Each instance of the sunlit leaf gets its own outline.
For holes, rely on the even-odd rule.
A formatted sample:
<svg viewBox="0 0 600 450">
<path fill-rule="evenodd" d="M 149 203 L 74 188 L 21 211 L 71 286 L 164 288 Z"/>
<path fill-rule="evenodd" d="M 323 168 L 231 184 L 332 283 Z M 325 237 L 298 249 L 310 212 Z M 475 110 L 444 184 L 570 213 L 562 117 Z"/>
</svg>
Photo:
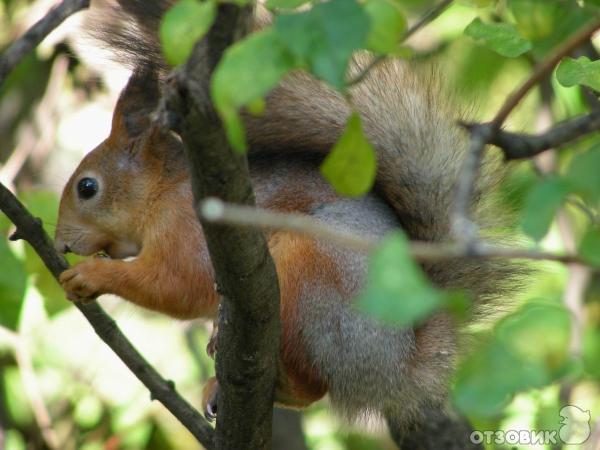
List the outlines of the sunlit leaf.
<svg viewBox="0 0 600 450">
<path fill-rule="evenodd" d="M 168 63 L 172 65 L 178 65 L 184 63 L 190 55 L 196 42 L 208 32 L 216 16 L 216 3 L 211 0 L 200 1 L 198 0 L 181 0 L 165 13 L 160 26 L 159 34 L 163 52 Z"/>
<path fill-rule="evenodd" d="M 536 240 L 540 240 L 545 236 L 548 231 L 553 219 L 568 193 L 567 187 L 563 181 L 557 178 L 551 178 L 540 182 L 531 189 L 526 198 L 523 210 L 521 224 L 523 231 Z"/>
<path fill-rule="evenodd" d="M 368 0 L 365 4 L 365 9 L 368 14 L 371 21 L 370 31 L 367 40 L 367 48 L 373 51 L 381 53 L 389 53 L 397 51 L 400 42 L 406 31 L 407 22 L 397 3 L 391 0 Z"/>
<path fill-rule="evenodd" d="M 367 193 L 373 185 L 376 172 L 376 155 L 372 146 L 363 134 L 360 117 L 356 112 L 349 118 L 344 132 L 321 166 L 321 173 L 332 185 L 336 191 L 344 195 L 357 196 Z"/>
<path fill-rule="evenodd" d="M 477 42 L 482 44 L 500 54 L 507 57 L 516 57 L 525 53 L 531 49 L 531 44 L 528 40 L 521 36 L 517 30 L 513 25 L 506 23 L 484 23 L 478 17 L 470 23 L 465 30 L 465 34 L 473 39 Z"/>
<path fill-rule="evenodd" d="M 597 379 L 600 379 L 600 331 L 595 327 L 587 327 L 584 332 L 583 349 L 582 355 L 584 364 L 585 371 Z"/>
<path fill-rule="evenodd" d="M 4 400 L 6 409 L 14 423 L 20 425 L 20 427 L 25 427 L 33 425 L 33 415 L 27 395 L 18 368 L 13 366 L 4 367 L 0 375 L 3 379 L 1 380 L 4 392 L 8 394 Z"/>
<path fill-rule="evenodd" d="M 409 326 L 421 321 L 441 306 L 442 302 L 442 294 L 432 287 L 422 271 L 410 256 L 408 243 L 404 235 L 398 232 L 385 239 L 381 246 L 373 255 L 370 262 L 367 285 L 365 290 L 358 300 L 357 305 L 360 310 L 384 323 L 400 326 Z"/>
<path fill-rule="evenodd" d="M 318 77 L 328 82 L 337 88 L 343 88 L 345 81 L 345 76 L 348 63 L 353 51 L 364 46 L 369 30 L 369 17 L 362 7 L 354 0 L 330 0 L 332 1 L 317 4 L 308 11 L 295 14 L 288 14 L 277 17 L 275 24 L 275 28 L 281 39 L 292 53 L 301 61 Z"/>
<path fill-rule="evenodd" d="M 600 201 L 600 176 L 598 176 L 600 169 L 600 145 L 596 145 L 588 151 L 575 155 L 572 160 L 565 175 L 565 179 L 569 184 L 569 189 L 573 192 L 580 194 L 583 198 L 593 203 Z"/>
<path fill-rule="evenodd" d="M 529 364 L 536 364 L 547 371 L 548 379 L 562 375 L 569 361 L 569 350 L 571 322 L 568 311 L 561 305 L 557 305 L 540 302 L 533 302 L 526 305 L 515 314 L 510 315 L 498 325 L 497 330 L 498 337 L 516 354 Z"/>
<path fill-rule="evenodd" d="M 570 321 L 568 311 L 557 305 L 532 303 L 504 319 L 496 328 L 494 335 L 473 352 L 460 366 L 457 372 L 453 395 L 455 404 L 462 413 L 484 417 L 492 417 L 498 414 L 515 393 L 529 389 L 543 386 L 563 376 L 569 368 L 569 355 Z"/>
<path fill-rule="evenodd" d="M 31 246 L 25 245 L 25 267 L 28 274 L 32 276 L 33 283 L 42 295 L 44 299 L 44 304 L 47 311 L 50 315 L 56 314 L 70 306 L 69 302 L 65 300 L 65 295 L 61 287 L 48 270 L 39 256 Z M 55 193 L 48 191 L 32 191 L 22 194 L 21 198 L 28 209 L 34 216 L 41 219 L 45 230 L 50 236 L 54 236 L 54 231 L 57 219 L 59 199 Z"/>
<path fill-rule="evenodd" d="M 0 240 L 0 272 L 0 302 L 1 306 L 0 313 L 0 325 L 13 330 L 17 328 L 26 287 L 27 279 L 23 263 L 14 255 L 8 246 L 5 238 L 3 236 Z"/>
<path fill-rule="evenodd" d="M 454 403 L 459 410 L 465 414 L 481 417 L 492 417 L 498 414 L 518 389 L 529 384 L 524 383 L 525 378 L 533 380 L 535 385 L 542 385 L 546 380 L 544 373 L 536 369 L 532 370 L 521 365 L 521 361 L 501 343 L 494 339 L 480 346 L 460 365 L 457 372 L 452 394 Z"/>
<path fill-rule="evenodd" d="M 544 58 L 576 31 L 580 29 L 593 19 L 593 14 L 578 6 L 575 2 L 559 0 L 509 0 L 508 5 L 516 21 L 519 33 L 532 43 L 532 52 L 538 60 Z"/>
<path fill-rule="evenodd" d="M 101 401 L 94 395 L 87 395 L 78 399 L 73 414 L 73 418 L 78 425 L 83 428 L 93 428 L 102 418 L 103 409 Z"/>
<path fill-rule="evenodd" d="M 299 7 L 306 3 L 312 0 L 267 0 L 266 6 L 270 9 L 276 9 L 291 10 Z"/>
<path fill-rule="evenodd" d="M 579 246 L 579 252 L 583 259 L 589 263 L 597 267 L 600 267 L 600 228 L 596 227 L 589 230 L 587 232 L 584 236 Z"/>
<path fill-rule="evenodd" d="M 584 56 L 575 59 L 568 57 L 562 60 L 556 71 L 556 76 L 559 83 L 566 87 L 578 85 L 584 85 L 590 87 L 596 91 L 600 91 L 600 60 L 596 61 L 592 61 L 588 58 Z"/>
<path fill-rule="evenodd" d="M 250 104 L 257 107 L 259 101 L 273 88 L 286 73 L 294 67 L 294 62 L 293 58 L 282 44 L 277 33 L 270 28 L 252 35 L 229 48 L 218 65 L 213 76 L 211 89 L 214 102 L 225 124 L 229 140 L 233 147 L 239 151 L 245 151 L 244 127 L 238 112 L 239 108 Z"/>
</svg>

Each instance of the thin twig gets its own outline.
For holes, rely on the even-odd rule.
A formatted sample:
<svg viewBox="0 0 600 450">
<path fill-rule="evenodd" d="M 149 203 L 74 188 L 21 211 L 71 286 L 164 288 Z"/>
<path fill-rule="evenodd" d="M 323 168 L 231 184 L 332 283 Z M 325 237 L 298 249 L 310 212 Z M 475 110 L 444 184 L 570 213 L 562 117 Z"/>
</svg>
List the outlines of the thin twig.
<svg viewBox="0 0 600 450">
<path fill-rule="evenodd" d="M 89 6 L 89 0 L 64 0 L 61 4 L 53 8 L 41 19 L 35 24 L 22 36 L 11 44 L 9 48 L 4 52 L 0 58 L 0 86 L 3 82 L 12 69 L 52 31 L 56 28 L 67 18 L 73 14 Z"/>
<path fill-rule="evenodd" d="M 600 20 L 597 20 L 573 35 L 568 39 L 549 57 L 545 59 L 536 66 L 531 76 L 514 92 L 510 95 L 498 112 L 492 122 L 498 130 L 512 111 L 520 102 L 530 90 L 534 86 L 555 67 L 562 58 L 570 53 L 590 39 L 593 34 L 600 28 Z"/>
<path fill-rule="evenodd" d="M 471 126 L 470 130 L 470 146 L 458 182 L 452 219 L 452 232 L 455 239 L 466 242 L 477 240 L 477 227 L 470 219 L 470 208 L 475 186 L 475 182 L 480 165 L 485 145 L 493 140 L 508 116 L 530 90 L 534 86 L 555 67 L 562 57 L 568 54 L 588 40 L 600 26 L 600 20 L 597 20 L 573 35 L 550 56 L 536 66 L 532 75 L 515 91 L 511 94 L 490 123 Z"/>
<path fill-rule="evenodd" d="M 184 399 L 177 392 L 174 388 L 173 383 L 162 378 L 158 372 L 149 364 L 128 340 L 115 323 L 96 302 L 84 304 L 76 301 L 75 306 L 81 311 L 99 336 L 119 357 L 142 383 L 149 389 L 152 398 L 161 402 L 194 436 L 206 449 L 213 449 L 213 430 L 206 420 Z M 39 219 L 34 218 L 27 210 L 5 186 L 0 183 L 0 208 L 17 228 L 15 235 L 27 241 L 33 248 L 56 279 L 65 270 L 69 267 L 65 259 L 55 251 L 52 241 L 45 232 Z"/>
<path fill-rule="evenodd" d="M 419 30 L 434 20 L 438 17 L 449 7 L 453 0 L 443 0 L 436 5 L 422 16 L 422 18 L 410 27 L 407 31 L 402 40 L 405 41 Z"/>
<path fill-rule="evenodd" d="M 289 230 L 309 235 L 354 250 L 362 252 L 371 252 L 377 248 L 380 241 L 349 233 L 343 232 L 310 217 L 297 214 L 285 214 L 256 208 L 225 203 L 215 198 L 210 198 L 201 202 L 200 213 L 206 221 L 222 224 L 256 227 L 272 230 Z M 566 254 L 562 255 L 532 250 L 509 247 L 502 247 L 480 241 L 468 244 L 448 242 L 444 243 L 413 241 L 410 244 L 410 253 L 413 258 L 422 262 L 459 259 L 487 259 L 496 258 L 515 259 L 548 260 L 566 263 L 574 263 L 585 264 L 579 257 L 573 254 Z"/>
<path fill-rule="evenodd" d="M 308 216 L 299 214 L 285 214 L 249 207 L 225 203 L 216 198 L 209 198 L 202 202 L 200 212 L 207 221 L 218 223 L 251 226 L 274 230 L 281 229 L 296 231 L 361 252 L 369 252 L 376 248 L 378 241 L 342 231 L 324 224 Z"/>
<path fill-rule="evenodd" d="M 514 133 L 502 130 L 498 130 L 490 136 L 489 143 L 497 146 L 501 148 L 506 160 L 513 160 L 530 158 L 546 150 L 559 147 L 581 138 L 590 133 L 600 130 L 600 108 L 588 114 L 564 121 L 560 123 L 543 133 L 535 135 L 518 133 Z M 479 124 L 464 124 L 467 129 L 472 130 L 479 126 Z"/>
<path fill-rule="evenodd" d="M 477 226 L 469 219 L 471 203 L 477 175 L 481 162 L 485 146 L 493 134 L 493 125 L 489 124 L 482 124 L 470 130 L 469 147 L 461 173 L 456 190 L 454 209 L 452 219 L 452 233 L 455 239 L 466 242 L 477 239 Z"/>
<path fill-rule="evenodd" d="M 405 41 L 423 27 L 437 18 L 454 0 L 443 0 L 426 13 L 414 24 L 406 32 L 402 38 L 401 42 Z M 356 76 L 347 83 L 348 86 L 352 86 L 361 82 L 371 70 L 387 58 L 387 55 L 381 54 L 374 57 L 366 67 Z"/>
</svg>

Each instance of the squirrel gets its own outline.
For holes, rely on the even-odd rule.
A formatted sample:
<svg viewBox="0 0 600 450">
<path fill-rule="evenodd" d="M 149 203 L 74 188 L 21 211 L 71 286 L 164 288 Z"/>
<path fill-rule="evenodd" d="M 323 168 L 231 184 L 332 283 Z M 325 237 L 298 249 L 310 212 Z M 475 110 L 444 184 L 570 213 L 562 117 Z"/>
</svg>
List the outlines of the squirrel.
<svg viewBox="0 0 600 450">
<path fill-rule="evenodd" d="M 161 56 L 157 33 L 160 18 L 173 2 L 168 0 L 120 0 L 118 4 L 106 2 L 93 17 L 94 35 L 134 70 L 115 107 L 110 136 L 83 159 L 65 186 L 60 203 L 55 242 L 57 250 L 89 256 L 103 251 L 109 258 L 91 258 L 77 264 L 59 276 L 69 300 L 87 300 L 109 292 L 141 306 L 179 319 L 216 318 L 219 300 L 214 288 L 213 272 L 201 228 L 194 211 L 189 175 L 180 138 L 156 125 L 153 119 L 168 68 Z M 271 210 L 306 214 L 334 228 L 378 239 L 400 226 L 412 240 L 441 241 L 449 238 L 453 196 L 467 150 L 468 138 L 457 122 L 456 108 L 445 96 L 435 74 L 396 59 L 384 59 L 348 91 L 354 108 L 361 116 L 364 132 L 377 151 L 378 166 L 374 191 L 361 198 L 343 198 L 319 175 L 318 166 L 340 137 L 351 110 L 344 96 L 302 71 L 290 73 L 266 98 L 266 108 L 262 116 L 245 115 L 250 173 L 256 195 L 257 206 Z M 397 443 L 405 448 L 414 448 L 407 436 L 429 425 L 438 427 L 430 434 L 443 433 L 438 422 L 445 422 L 448 384 L 459 353 L 461 330 L 450 314 L 441 311 L 413 328 L 389 328 L 354 310 L 351 303 L 365 282 L 368 256 L 292 231 L 272 231 L 267 234 L 269 249 L 275 263 L 280 286 L 282 333 L 281 367 L 276 386 L 276 403 L 300 409 L 329 394 L 333 408 L 349 419 L 373 412 L 385 418 Z M 423 270 L 436 287 L 467 290 L 473 300 L 474 315 L 485 314 L 487 304 L 502 294 L 515 268 L 498 262 L 458 260 L 422 263 Z M 486 225 L 484 199 L 498 182 L 497 171 L 482 169 L 471 209 L 481 228 Z M 349 68 L 349 78 L 359 73 L 371 62 L 368 56 L 356 54 Z M 209 413 L 218 384 L 211 381 L 204 397 Z M 462 442 L 438 448 L 477 448 L 468 442 L 468 428 L 464 428 Z M 256 28 L 263 26 L 266 19 L 258 17 Z"/>
</svg>

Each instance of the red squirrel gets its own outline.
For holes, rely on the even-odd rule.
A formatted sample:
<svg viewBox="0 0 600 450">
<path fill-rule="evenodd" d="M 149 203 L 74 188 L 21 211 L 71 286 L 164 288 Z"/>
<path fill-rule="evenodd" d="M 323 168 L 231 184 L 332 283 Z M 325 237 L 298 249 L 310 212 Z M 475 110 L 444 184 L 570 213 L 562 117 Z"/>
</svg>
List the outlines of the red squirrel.
<svg viewBox="0 0 600 450">
<path fill-rule="evenodd" d="M 108 293 L 180 319 L 216 318 L 218 302 L 211 266 L 202 232 L 193 208 L 190 182 L 180 139 L 154 123 L 152 114 L 157 107 L 166 66 L 162 60 L 156 32 L 159 18 L 172 1 L 123 0 L 96 16 L 100 39 L 135 68 L 117 103 L 109 137 L 84 158 L 65 186 L 60 205 L 55 245 L 59 251 L 88 255 L 104 252 L 109 258 L 90 258 L 65 271 L 59 279 L 70 300 L 84 300 Z M 367 76 L 350 90 L 351 102 L 360 115 L 366 135 L 377 151 L 378 167 L 374 191 L 361 198 L 341 198 L 319 174 L 318 165 L 338 140 L 350 111 L 346 98 L 302 71 L 290 74 L 267 96 L 265 114 L 245 117 L 249 150 L 249 166 L 259 208 L 306 214 L 335 228 L 378 239 L 399 226 L 414 240 L 439 241 L 449 238 L 451 205 L 469 140 L 457 122 L 457 113 L 431 72 L 412 67 L 406 62 L 389 58 L 372 68 Z M 329 393 L 332 406 L 348 418 L 374 412 L 386 418 L 394 434 L 402 434 L 426 415 L 426 410 L 444 410 L 448 381 L 458 353 L 458 329 L 450 315 L 440 312 L 414 328 L 389 328 L 355 311 L 351 303 L 365 282 L 368 256 L 289 230 L 267 233 L 268 245 L 277 269 L 281 295 L 282 344 L 281 369 L 276 388 L 276 403 L 292 407 L 305 407 Z M 424 271 L 437 287 L 467 290 L 473 299 L 475 313 L 500 293 L 512 268 L 493 262 L 448 261 L 423 264 Z M 495 182 L 485 169 L 472 206 L 473 215 L 485 226 L 480 200 Z M 369 57 L 358 55 L 351 64 L 349 76 L 359 73 L 369 63 Z M 455 448 L 470 448 L 466 442 Z"/>
</svg>

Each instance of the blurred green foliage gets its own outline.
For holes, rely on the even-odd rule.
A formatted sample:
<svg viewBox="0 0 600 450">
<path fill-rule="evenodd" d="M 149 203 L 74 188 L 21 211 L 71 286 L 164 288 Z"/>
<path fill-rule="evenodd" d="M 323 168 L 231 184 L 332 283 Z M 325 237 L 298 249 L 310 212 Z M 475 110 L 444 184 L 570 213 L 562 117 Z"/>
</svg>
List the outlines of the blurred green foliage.
<svg viewBox="0 0 600 450">
<path fill-rule="evenodd" d="M 241 106 L 260 114 L 263 96 L 291 69 L 304 68 L 344 92 L 344 72 L 351 52 L 361 47 L 385 54 L 406 54 L 407 45 L 414 61 L 437 64 L 447 84 L 456 92 L 458 106 L 470 110 L 473 103 L 479 106 L 469 118 L 489 121 L 509 93 L 523 82 L 537 62 L 600 14 L 599 0 L 458 0 L 436 20 L 402 44 L 405 29 L 436 3 L 429 0 L 333 0 L 298 13 L 292 9 L 308 1 L 269 0 L 268 7 L 283 12 L 272 28 L 241 41 L 227 52 L 213 80 L 213 97 L 237 149 L 244 148 L 243 127 L 237 113 Z M 152 403 L 142 386 L 99 341 L 28 246 L 0 240 L 0 426 L 6 450 L 49 448 L 40 427 L 46 409 L 60 449 L 101 449 L 148 450 L 193 449 L 199 446 L 163 408 Z M 583 293 L 583 320 L 575 323 L 564 304 L 575 275 L 565 266 L 552 263 L 526 264 L 537 271 L 525 280 L 526 285 L 501 320 L 470 327 L 469 352 L 464 356 L 454 382 L 452 397 L 455 405 L 470 418 L 477 430 L 559 429 L 559 409 L 568 403 L 590 411 L 593 420 L 600 418 L 600 281 L 597 272 L 587 273 L 587 289 Z M 600 144 L 597 133 L 560 150 L 547 174 L 530 161 L 511 165 L 497 202 L 515 215 L 515 225 L 504 231 L 532 247 L 556 251 L 570 250 L 570 238 L 583 259 L 600 268 Z M 213 374 L 212 363 L 203 352 L 209 335 L 203 323 L 183 324 L 106 298 L 105 303 L 136 347 L 198 407 L 202 382 Z M 20 130 L 32 120 L 58 57 L 67 54 L 72 58 L 61 95 L 69 100 L 69 111 L 80 109 L 106 95 L 103 86 L 94 81 L 93 69 L 83 70 L 68 40 L 27 57 L 0 89 L 0 163 L 5 163 L 18 143 Z M 463 313 L 469 299 L 436 291 L 426 283 L 417 265 L 408 257 L 405 237 L 392 236 L 373 257 L 367 290 L 360 303 L 363 309 L 392 323 L 410 325 L 441 306 Z M 594 46 L 563 60 L 552 78 L 533 92 L 511 115 L 506 125 L 517 131 L 538 132 L 556 122 L 591 110 L 583 90 L 599 88 L 600 71 Z M 306 441 L 311 449 L 369 450 L 394 448 L 380 431 L 348 430 L 328 414 L 323 404 L 317 404 L 303 414 Z M 213 22 L 215 1 L 183 0 L 163 24 L 161 39 L 171 64 L 184 62 L 195 40 Z M 372 153 L 357 122 L 348 125 L 353 138 L 340 141 L 332 163 L 323 169 L 331 182 L 351 194 L 362 194 L 373 180 Z M 56 219 L 59 183 L 52 183 L 70 172 L 43 176 L 43 164 L 25 166 L 14 180 L 22 199 L 34 214 L 42 218 L 50 234 Z M 20 0 L 0 0 L 0 48 L 6 47 L 29 23 L 27 15 L 39 2 Z M 79 142 L 62 115 L 53 126 L 67 129 L 68 146 L 58 140 L 50 159 Z M 567 239 L 556 221 L 559 212 L 571 222 L 572 235 Z M 575 330 L 582 337 L 581 351 L 573 352 L 572 341 Z M 8 236 L 11 224 L 0 215 L 0 234 Z M 396 302 L 398 298 L 415 298 L 415 302 Z M 507 446 L 490 444 L 490 450 Z"/>
</svg>

